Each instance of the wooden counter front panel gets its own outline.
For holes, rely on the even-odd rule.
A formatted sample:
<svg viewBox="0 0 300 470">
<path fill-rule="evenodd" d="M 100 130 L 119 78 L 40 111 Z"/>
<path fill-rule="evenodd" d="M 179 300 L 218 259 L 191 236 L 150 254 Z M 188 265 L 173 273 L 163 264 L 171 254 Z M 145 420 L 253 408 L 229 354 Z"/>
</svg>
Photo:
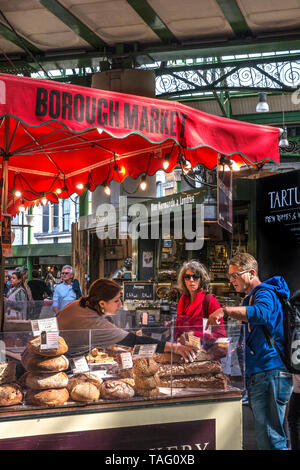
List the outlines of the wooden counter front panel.
<svg viewBox="0 0 300 470">
<path fill-rule="evenodd" d="M 120 428 L 64 433 L 37 435 L 16 438 L 4 439 L 0 439 L 0 450 L 7 450 L 121 450 L 212 450 L 216 449 L 216 428 L 214 419 L 185 422 L 135 426 Z"/>
</svg>

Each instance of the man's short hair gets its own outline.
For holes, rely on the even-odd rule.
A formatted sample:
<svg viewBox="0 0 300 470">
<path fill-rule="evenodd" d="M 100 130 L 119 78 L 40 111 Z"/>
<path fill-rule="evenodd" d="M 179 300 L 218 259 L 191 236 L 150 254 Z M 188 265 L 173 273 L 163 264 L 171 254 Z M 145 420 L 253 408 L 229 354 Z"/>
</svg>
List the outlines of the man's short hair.
<svg viewBox="0 0 300 470">
<path fill-rule="evenodd" d="M 253 256 L 248 253 L 243 252 L 239 252 L 229 260 L 229 265 L 239 266 L 242 270 L 254 270 L 258 275 L 258 265 L 257 261 Z"/>
<path fill-rule="evenodd" d="M 62 273 L 65 269 L 69 269 L 71 274 L 75 274 L 74 273 L 72 266 L 68 265 L 64 265 L 62 268 Z"/>
</svg>

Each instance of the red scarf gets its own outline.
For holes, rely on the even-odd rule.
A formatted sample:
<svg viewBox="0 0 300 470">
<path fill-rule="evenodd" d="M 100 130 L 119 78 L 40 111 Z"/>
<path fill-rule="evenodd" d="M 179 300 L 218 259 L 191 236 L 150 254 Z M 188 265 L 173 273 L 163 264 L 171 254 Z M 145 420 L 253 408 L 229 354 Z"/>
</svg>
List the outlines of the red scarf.
<svg viewBox="0 0 300 470">
<path fill-rule="evenodd" d="M 183 333 L 192 331 L 197 336 L 203 340 L 203 318 L 207 317 L 221 306 L 213 295 L 211 297 L 208 308 L 208 315 L 204 316 L 203 307 L 203 302 L 206 294 L 201 289 L 196 295 L 193 301 L 191 303 L 188 295 L 183 294 L 178 302 L 177 311 L 177 315 L 175 325 L 175 341 Z M 221 336 L 225 336 L 225 330 L 222 320 L 220 326 L 214 327 L 212 335 L 206 335 L 207 339 L 210 337 L 215 339 Z"/>
</svg>

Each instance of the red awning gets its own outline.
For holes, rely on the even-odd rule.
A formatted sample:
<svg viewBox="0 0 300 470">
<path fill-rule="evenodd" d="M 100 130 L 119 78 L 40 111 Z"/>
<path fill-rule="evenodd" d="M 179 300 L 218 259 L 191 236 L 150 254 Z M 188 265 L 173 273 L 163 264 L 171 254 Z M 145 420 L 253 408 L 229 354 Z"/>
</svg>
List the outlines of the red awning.
<svg viewBox="0 0 300 470">
<path fill-rule="evenodd" d="M 256 125 L 224 118 L 208 114 L 179 103 L 59 83 L 4 74 L 0 74 L 1 164 L 4 158 L 8 159 L 8 212 L 13 212 L 17 200 L 11 196 L 17 190 L 22 191 L 22 197 L 27 201 L 35 201 L 44 195 L 54 202 L 58 197 L 67 197 L 76 191 L 79 195 L 83 191 L 77 187 L 79 183 L 92 190 L 100 183 L 108 183 L 112 178 L 119 182 L 129 175 L 134 178 L 144 173 L 151 175 L 161 168 L 165 155 L 171 153 L 168 171 L 172 170 L 177 163 L 178 151 L 184 152 L 185 157 L 193 166 L 199 163 L 210 169 L 216 166 L 218 152 L 236 161 L 246 161 L 252 164 L 268 161 L 279 163 L 279 149 L 278 145 L 279 129 L 273 127 Z"/>
</svg>

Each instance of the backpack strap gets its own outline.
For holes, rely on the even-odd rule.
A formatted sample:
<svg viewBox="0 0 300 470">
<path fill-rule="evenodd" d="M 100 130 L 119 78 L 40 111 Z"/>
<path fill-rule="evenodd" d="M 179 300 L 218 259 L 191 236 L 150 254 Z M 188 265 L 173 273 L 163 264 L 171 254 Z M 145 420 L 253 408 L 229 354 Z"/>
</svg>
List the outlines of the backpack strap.
<svg viewBox="0 0 300 470">
<path fill-rule="evenodd" d="M 204 318 L 208 318 L 209 314 L 208 313 L 209 304 L 212 297 L 212 294 L 205 294 L 205 298 L 204 296 L 202 307 L 203 315 Z"/>
</svg>

